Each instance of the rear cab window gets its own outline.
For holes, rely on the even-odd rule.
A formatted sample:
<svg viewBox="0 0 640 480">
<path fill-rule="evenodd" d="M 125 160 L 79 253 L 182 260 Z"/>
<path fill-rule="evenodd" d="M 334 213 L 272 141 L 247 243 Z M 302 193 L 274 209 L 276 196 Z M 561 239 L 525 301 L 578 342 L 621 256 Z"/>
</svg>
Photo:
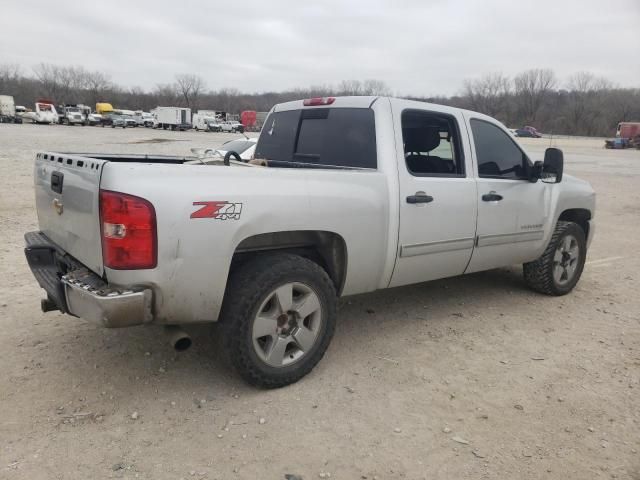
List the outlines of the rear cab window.
<svg viewBox="0 0 640 480">
<path fill-rule="evenodd" d="M 305 108 L 271 113 L 264 124 L 256 149 L 255 158 L 268 160 L 270 166 L 281 167 L 336 168 L 354 168 L 377 169 L 377 160 L 374 111 L 368 108 Z"/>
</svg>

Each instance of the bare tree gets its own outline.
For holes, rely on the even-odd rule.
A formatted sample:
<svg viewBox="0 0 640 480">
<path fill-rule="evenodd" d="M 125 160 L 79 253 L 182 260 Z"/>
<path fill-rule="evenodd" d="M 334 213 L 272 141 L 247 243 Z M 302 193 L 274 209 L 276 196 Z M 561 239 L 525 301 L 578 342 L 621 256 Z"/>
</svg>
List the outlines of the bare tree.
<svg viewBox="0 0 640 480">
<path fill-rule="evenodd" d="M 45 63 L 41 63 L 33 68 L 34 73 L 37 79 L 40 83 L 42 87 L 42 93 L 54 101 L 59 101 L 59 98 L 64 87 L 61 83 L 59 68 L 54 65 Z"/>
<path fill-rule="evenodd" d="M 109 78 L 105 73 L 98 71 L 88 72 L 85 80 L 85 84 L 87 92 L 87 103 L 90 105 L 94 105 L 99 102 L 104 101 L 106 92 L 111 88 L 111 83 Z"/>
<path fill-rule="evenodd" d="M 534 123 L 541 107 L 549 94 L 555 86 L 556 80 L 554 72 L 549 69 L 532 69 L 521 73 L 515 77 L 514 82 L 516 98 L 519 104 L 522 115 L 527 123 Z"/>
<path fill-rule="evenodd" d="M 386 83 L 380 80 L 372 79 L 368 79 L 363 82 L 362 89 L 362 95 L 385 96 L 391 96 L 391 90 Z"/>
<path fill-rule="evenodd" d="M 598 110 L 602 105 L 603 98 L 601 92 L 611 89 L 612 85 L 607 79 L 593 75 L 592 73 L 582 71 L 570 76 L 567 83 L 568 95 L 568 110 L 567 115 L 568 125 L 570 133 L 581 133 L 589 135 L 596 129 L 595 124 L 599 116 Z"/>
<path fill-rule="evenodd" d="M 452 96 L 410 97 L 416 100 L 478 110 L 513 124 L 535 123 L 538 128 L 556 133 L 583 135 L 612 135 L 618 122 L 640 120 L 640 88 L 616 88 L 607 80 L 587 72 L 578 72 L 567 79 L 563 89 L 557 90 L 555 76 L 550 70 L 530 70 L 520 74 L 512 82 L 504 75 L 495 72 L 466 82 L 460 95 Z M 27 106 L 39 98 L 48 97 L 58 102 L 82 102 L 91 105 L 102 100 L 120 108 L 137 109 L 149 109 L 159 105 L 188 105 L 192 108 L 204 108 L 235 113 L 245 110 L 267 111 L 275 104 L 302 98 L 338 95 L 389 95 L 390 89 L 384 82 L 377 80 L 345 80 L 336 85 L 318 85 L 302 88 L 251 94 L 230 88 L 206 92 L 202 79 L 189 75 L 176 77 L 177 81 L 170 84 L 158 85 L 150 91 L 139 87 L 125 89 L 111 82 L 106 73 L 89 71 L 81 67 L 60 66 L 43 63 L 33 68 L 34 75 L 24 74 L 17 65 L 0 64 L 0 93 L 14 96 L 17 104 Z"/>
<path fill-rule="evenodd" d="M 22 75 L 20 66 L 17 64 L 11 64 L 7 63 L 5 64 L 0 64 L 0 86 L 2 86 L 5 82 L 14 81 L 18 80 Z"/>
<path fill-rule="evenodd" d="M 357 96 L 363 94 L 363 87 L 362 83 L 358 80 L 342 80 L 338 87 L 338 93 L 341 95 L 346 95 Z"/>
<path fill-rule="evenodd" d="M 501 113 L 506 117 L 506 106 L 511 87 L 511 83 L 509 78 L 501 73 L 491 73 L 474 80 L 465 80 L 464 85 L 464 94 L 468 100 L 472 109 L 491 116 L 496 117 Z"/>
<path fill-rule="evenodd" d="M 177 104 L 179 99 L 179 95 L 174 84 L 158 84 L 155 88 L 153 95 L 155 98 L 158 105 L 168 106 Z"/>
<path fill-rule="evenodd" d="M 199 98 L 206 88 L 204 80 L 199 76 L 192 74 L 182 74 L 180 75 L 176 75 L 176 90 L 184 102 L 185 106 L 189 108 L 196 109 L 198 105 Z"/>
<path fill-rule="evenodd" d="M 220 90 L 214 94 L 214 109 L 227 112 L 233 112 L 237 110 L 238 100 L 241 94 L 239 90 L 235 88 L 228 88 Z"/>
</svg>

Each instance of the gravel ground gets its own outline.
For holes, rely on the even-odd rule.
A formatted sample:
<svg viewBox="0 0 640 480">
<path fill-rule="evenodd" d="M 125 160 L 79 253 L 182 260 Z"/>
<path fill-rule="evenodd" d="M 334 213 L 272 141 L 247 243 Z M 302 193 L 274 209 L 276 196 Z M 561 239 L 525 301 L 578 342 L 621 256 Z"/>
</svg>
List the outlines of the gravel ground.
<svg viewBox="0 0 640 480">
<path fill-rule="evenodd" d="M 566 155 L 566 171 L 590 181 L 598 193 L 597 231 L 581 282 L 572 294 L 558 299 L 534 294 L 523 285 L 520 266 L 342 299 L 336 335 L 325 358 L 309 376 L 291 387 L 265 392 L 246 386 L 219 361 L 207 327 L 191 328 L 195 345 L 184 354 L 173 353 L 156 327 L 106 330 L 74 318 L 39 310 L 41 293 L 22 256 L 23 232 L 37 228 L 32 185 L 32 161 L 37 150 L 170 153 L 183 154 L 191 147 L 214 146 L 237 135 L 29 125 L 0 125 L 0 396 L 0 479 L 138 478 L 143 479 L 284 479 L 287 473 L 305 478 L 364 479 L 580 479 L 603 478 L 640 479 L 640 300 L 637 292 L 640 278 L 640 151 L 610 151 L 602 149 L 602 140 L 558 140 Z M 522 140 L 537 160 L 550 140 Z"/>
</svg>

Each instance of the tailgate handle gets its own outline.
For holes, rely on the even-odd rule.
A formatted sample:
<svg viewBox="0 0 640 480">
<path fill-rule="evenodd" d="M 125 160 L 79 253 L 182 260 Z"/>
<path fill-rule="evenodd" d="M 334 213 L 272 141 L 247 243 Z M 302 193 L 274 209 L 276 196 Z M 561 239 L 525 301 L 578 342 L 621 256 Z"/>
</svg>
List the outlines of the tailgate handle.
<svg viewBox="0 0 640 480">
<path fill-rule="evenodd" d="M 51 179 L 51 188 L 54 192 L 62 194 L 63 185 L 63 182 L 64 174 L 60 172 L 52 172 Z"/>
</svg>

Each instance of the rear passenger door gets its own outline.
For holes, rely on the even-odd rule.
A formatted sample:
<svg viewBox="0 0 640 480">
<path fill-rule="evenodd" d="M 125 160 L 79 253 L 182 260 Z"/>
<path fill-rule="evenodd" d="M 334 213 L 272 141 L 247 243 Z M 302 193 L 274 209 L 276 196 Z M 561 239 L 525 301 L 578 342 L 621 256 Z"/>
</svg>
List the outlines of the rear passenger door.
<svg viewBox="0 0 640 480">
<path fill-rule="evenodd" d="M 400 222 L 398 255 L 390 286 L 396 286 L 462 274 L 471 258 L 476 230 L 477 196 L 476 185 L 471 166 L 471 154 L 468 143 L 463 141 L 464 119 L 459 111 L 429 104 L 427 109 L 416 108 L 416 104 L 398 102 L 393 105 L 394 124 L 402 127 L 396 131 L 396 153 L 398 161 L 400 204 Z"/>
<path fill-rule="evenodd" d="M 473 272 L 532 260 L 531 256 L 541 249 L 545 232 L 550 223 L 550 191 L 545 183 L 539 181 L 534 183 L 529 181 L 530 160 L 511 135 L 506 132 L 503 127 L 486 117 L 476 117 L 470 114 L 467 118 L 477 167 L 478 203 L 478 221 L 476 246 L 467 272 Z"/>
</svg>

